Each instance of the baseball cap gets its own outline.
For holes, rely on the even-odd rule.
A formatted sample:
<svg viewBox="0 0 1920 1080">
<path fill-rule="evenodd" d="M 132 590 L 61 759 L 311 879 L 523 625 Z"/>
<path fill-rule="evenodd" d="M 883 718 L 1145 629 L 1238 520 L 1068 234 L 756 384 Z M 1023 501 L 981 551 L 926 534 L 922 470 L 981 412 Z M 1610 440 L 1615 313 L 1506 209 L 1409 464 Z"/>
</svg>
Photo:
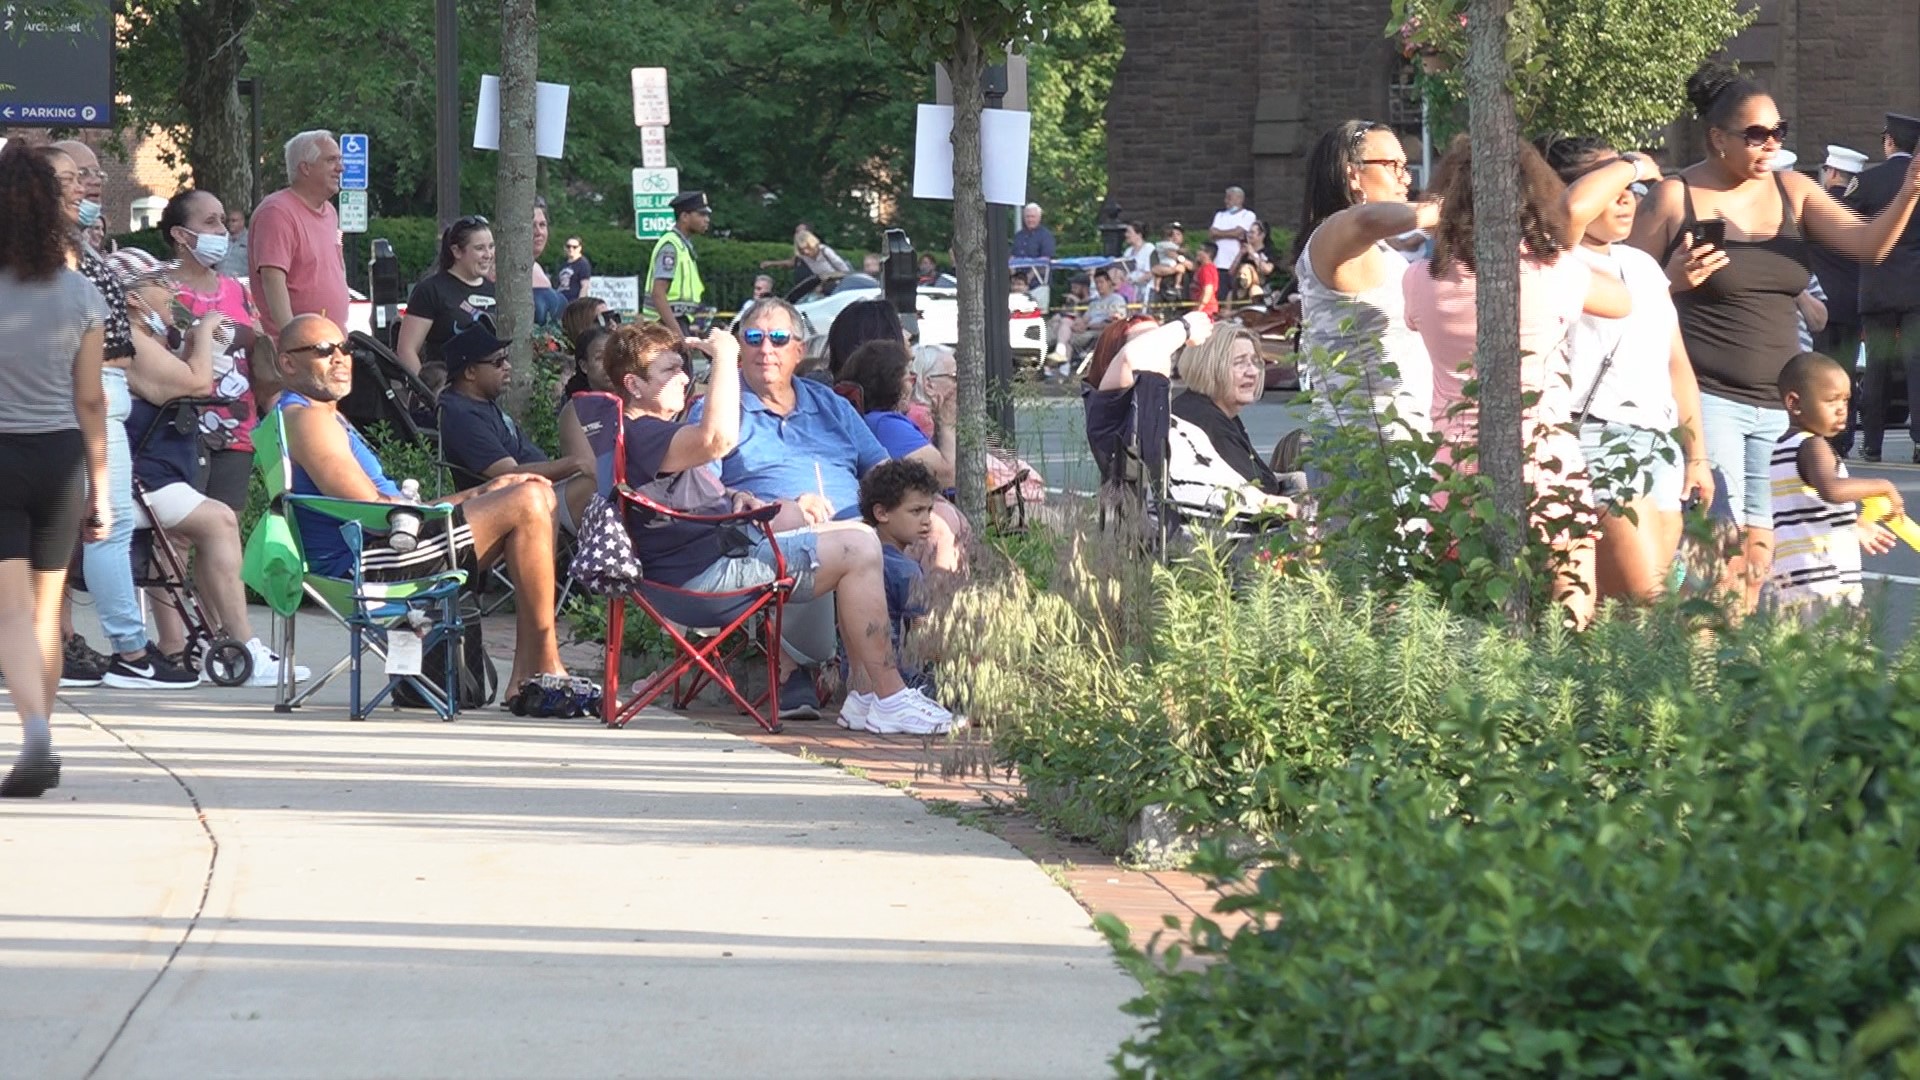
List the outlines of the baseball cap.
<svg viewBox="0 0 1920 1080">
<path fill-rule="evenodd" d="M 485 360 L 506 349 L 511 341 L 498 338 L 492 319 L 482 314 L 447 340 L 442 347 L 442 360 L 446 367 L 448 379 L 452 381 L 462 370 Z"/>
</svg>

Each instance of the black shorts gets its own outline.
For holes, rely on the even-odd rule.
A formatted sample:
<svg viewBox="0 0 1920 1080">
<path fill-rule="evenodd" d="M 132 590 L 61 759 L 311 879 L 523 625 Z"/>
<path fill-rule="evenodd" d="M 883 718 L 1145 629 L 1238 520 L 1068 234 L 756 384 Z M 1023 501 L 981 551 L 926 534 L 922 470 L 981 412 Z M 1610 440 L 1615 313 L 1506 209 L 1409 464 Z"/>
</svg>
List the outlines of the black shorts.
<svg viewBox="0 0 1920 1080">
<path fill-rule="evenodd" d="M 66 570 L 71 562 L 87 506 L 84 441 L 78 429 L 38 434 L 0 434 L 0 561 L 27 559 L 35 572 Z"/>
<path fill-rule="evenodd" d="M 386 537 L 379 537 L 365 547 L 362 554 L 362 572 L 364 580 L 371 583 L 393 583 L 413 580 L 449 569 L 465 569 L 471 576 L 477 572 L 478 564 L 474 539 L 461 506 L 454 506 L 450 520 L 422 523 L 418 544 L 411 552 L 400 553 L 387 546 Z M 449 544 L 453 552 L 449 558 Z"/>
</svg>

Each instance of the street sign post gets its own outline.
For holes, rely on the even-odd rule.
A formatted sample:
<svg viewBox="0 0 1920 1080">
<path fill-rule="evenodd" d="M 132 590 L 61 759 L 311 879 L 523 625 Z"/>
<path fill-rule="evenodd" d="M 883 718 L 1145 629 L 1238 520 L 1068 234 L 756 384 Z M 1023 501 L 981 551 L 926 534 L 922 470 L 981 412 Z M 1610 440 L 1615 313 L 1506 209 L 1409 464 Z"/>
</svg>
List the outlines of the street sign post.
<svg viewBox="0 0 1920 1080">
<path fill-rule="evenodd" d="M 113 26 L 110 5 L 104 0 L 84 0 L 30 15 L 16 5 L 0 5 L 0 126 L 114 127 Z"/>
<path fill-rule="evenodd" d="M 643 167 L 650 169 L 665 168 L 667 164 L 666 145 L 666 128 L 655 125 L 641 127 L 641 134 Z"/>
<path fill-rule="evenodd" d="M 632 95 L 634 102 L 634 122 L 637 127 L 660 126 L 670 126 L 667 68 L 631 68 Z"/>
<path fill-rule="evenodd" d="M 342 233 L 364 233 L 368 231 L 369 223 L 368 195 L 365 190 L 350 190 L 344 189 L 339 193 L 338 213 L 339 227 Z"/>
<path fill-rule="evenodd" d="M 636 238 L 640 240 L 655 240 L 672 230 L 676 221 L 671 202 L 678 193 L 679 183 L 677 168 L 639 168 L 632 171 L 632 189 Z"/>
<path fill-rule="evenodd" d="M 366 134 L 343 134 L 340 138 L 343 169 L 341 184 L 343 191 L 354 191 L 365 192 L 368 188 L 369 166 L 369 140 Z"/>
</svg>

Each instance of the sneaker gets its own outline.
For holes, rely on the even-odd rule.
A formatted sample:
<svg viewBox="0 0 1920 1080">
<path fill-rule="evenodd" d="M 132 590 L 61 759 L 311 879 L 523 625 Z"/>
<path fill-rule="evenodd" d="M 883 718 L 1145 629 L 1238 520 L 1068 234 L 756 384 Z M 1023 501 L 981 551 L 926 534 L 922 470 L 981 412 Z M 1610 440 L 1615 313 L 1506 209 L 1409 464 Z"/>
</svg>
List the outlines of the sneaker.
<svg viewBox="0 0 1920 1080">
<path fill-rule="evenodd" d="M 246 685 L 251 687 L 278 686 L 283 660 L 256 637 L 246 643 L 253 660 L 252 672 Z M 296 683 L 307 681 L 312 676 L 309 668 L 295 664 L 294 669 L 294 679 Z"/>
<path fill-rule="evenodd" d="M 856 731 L 870 730 L 871 715 L 878 699 L 874 694 L 863 692 L 849 692 L 835 721 L 839 727 Z"/>
<path fill-rule="evenodd" d="M 60 686 L 64 688 L 100 687 L 104 675 L 111 663 L 110 658 L 91 649 L 83 637 L 76 633 L 67 639 L 63 648 L 63 664 Z"/>
<path fill-rule="evenodd" d="M 131 661 L 115 655 L 103 678 L 104 685 L 111 688 L 128 689 L 184 690 L 200 685 L 200 674 L 167 660 L 156 645 L 149 643 L 143 656 Z"/>
<path fill-rule="evenodd" d="M 46 791 L 60 786 L 61 758 L 50 750 L 44 750 L 37 754 L 22 754 L 5 778 L 0 781 L 0 798 L 37 798 Z"/>
<path fill-rule="evenodd" d="M 803 667 L 798 667 L 782 682 L 779 693 L 778 719 L 819 720 L 819 693 L 811 672 Z"/>
<path fill-rule="evenodd" d="M 908 688 L 887 697 L 877 699 L 868 718 L 868 730 L 886 734 L 932 735 L 944 734 L 965 724 L 946 709 L 917 691 Z"/>
</svg>

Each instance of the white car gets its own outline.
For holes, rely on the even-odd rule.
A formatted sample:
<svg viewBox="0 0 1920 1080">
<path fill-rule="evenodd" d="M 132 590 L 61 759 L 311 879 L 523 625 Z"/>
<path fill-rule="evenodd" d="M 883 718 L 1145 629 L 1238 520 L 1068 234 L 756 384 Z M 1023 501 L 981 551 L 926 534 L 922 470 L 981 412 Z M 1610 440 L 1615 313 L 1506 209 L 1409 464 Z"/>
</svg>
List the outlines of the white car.
<svg viewBox="0 0 1920 1080">
<path fill-rule="evenodd" d="M 359 332 L 373 336 L 373 304 L 365 295 L 349 287 L 350 301 L 347 324 L 344 328 L 348 333 Z M 394 317 L 396 321 L 405 314 L 405 305 L 401 304 Z M 241 276 L 236 279 L 245 287 L 250 287 L 249 277 Z"/>
<path fill-rule="evenodd" d="M 826 356 L 828 333 L 834 319 L 849 305 L 865 300 L 884 299 L 884 290 L 872 279 L 858 274 L 846 278 L 831 295 L 799 303 L 797 308 L 806 320 L 807 358 L 820 360 Z M 922 286 L 918 290 L 917 312 L 919 323 L 918 342 L 952 347 L 958 343 L 957 290 L 951 286 Z M 1023 295 L 1009 296 L 1009 336 L 1017 367 L 1023 362 L 1038 366 L 1046 352 L 1044 313 L 1033 299 Z"/>
</svg>

